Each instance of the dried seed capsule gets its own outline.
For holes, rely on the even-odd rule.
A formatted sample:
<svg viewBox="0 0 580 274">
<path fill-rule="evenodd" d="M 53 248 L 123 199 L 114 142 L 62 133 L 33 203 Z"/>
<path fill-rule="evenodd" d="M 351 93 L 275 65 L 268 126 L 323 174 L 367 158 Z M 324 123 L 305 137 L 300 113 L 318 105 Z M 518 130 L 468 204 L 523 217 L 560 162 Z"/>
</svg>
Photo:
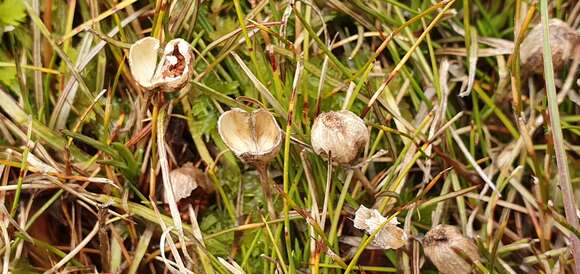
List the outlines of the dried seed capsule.
<svg viewBox="0 0 580 274">
<path fill-rule="evenodd" d="M 235 155 L 243 161 L 255 165 L 267 165 L 279 152 L 282 139 L 282 134 L 280 128 L 272 114 L 265 110 L 260 109 L 253 112 L 247 112 L 241 109 L 235 108 L 223 113 L 218 120 L 218 131 L 224 142 L 234 153 Z"/>
<path fill-rule="evenodd" d="M 207 187 L 208 185 L 207 179 L 205 175 L 202 171 L 195 167 L 190 163 L 185 163 L 182 167 L 175 169 L 170 172 L 170 178 L 173 190 L 174 198 L 176 203 L 185 198 L 188 198 L 195 189 L 199 186 L 203 187 Z M 169 200 L 167 192 L 163 192 L 163 201 L 167 204 Z"/>
<path fill-rule="evenodd" d="M 549 40 L 552 53 L 552 59 L 555 71 L 559 71 L 573 55 L 575 50 L 580 51 L 580 34 L 569 26 L 564 22 L 558 19 L 550 19 L 548 23 L 549 33 Z M 527 35 L 521 44 L 520 49 L 520 58 L 522 66 L 522 71 L 526 74 L 534 73 L 543 74 L 543 29 L 541 24 L 537 24 Z"/>
<path fill-rule="evenodd" d="M 158 81 L 162 83 L 160 87 L 162 91 L 173 91 L 180 90 L 191 78 L 193 74 L 193 52 L 189 43 L 182 39 L 173 39 L 167 43 L 164 51 L 164 55 L 160 61 L 161 69 L 158 73 L 157 77 L 159 77 Z"/>
<path fill-rule="evenodd" d="M 408 237 L 404 230 L 396 226 L 399 224 L 396 218 L 394 218 L 382 227 L 382 229 L 376 235 L 372 243 L 375 246 L 384 249 L 398 249 L 402 247 L 406 244 Z M 360 229 L 364 230 L 369 234 L 374 233 L 383 223 L 387 222 L 388 219 L 380 214 L 379 210 L 366 208 L 365 206 L 361 205 L 355 213 L 354 223 L 354 227 Z"/>
<path fill-rule="evenodd" d="M 146 37 L 137 41 L 130 47 L 128 60 L 132 76 L 139 85 L 147 90 L 151 90 L 157 87 L 158 84 L 152 83 L 153 77 L 157 68 L 157 60 L 158 58 L 157 54 L 161 43 L 157 39 L 150 37 Z"/>
<path fill-rule="evenodd" d="M 316 118 L 312 127 L 311 136 L 311 143 L 316 154 L 326 156 L 331 153 L 332 161 L 341 164 L 346 164 L 350 163 L 357 158 L 359 151 L 363 149 L 369 141 L 369 134 L 364 122 L 360 117 L 347 110 L 334 111 L 322 113 Z"/>
<path fill-rule="evenodd" d="M 437 225 L 427 232 L 426 236 L 422 241 L 425 253 L 441 273 L 448 274 L 466 274 L 471 273 L 473 262 L 479 261 L 479 255 L 477 247 L 473 241 L 462 235 L 457 227 L 449 225 Z"/>
<path fill-rule="evenodd" d="M 133 77 L 140 86 L 147 90 L 152 90 L 156 88 L 167 92 L 179 90 L 191 79 L 193 72 L 193 52 L 189 44 L 184 39 L 176 39 L 169 41 L 164 49 L 163 55 L 158 63 L 158 52 L 160 47 L 160 43 L 157 39 L 150 37 L 146 37 L 135 42 L 131 47 L 129 51 L 129 64 L 131 71 Z"/>
</svg>

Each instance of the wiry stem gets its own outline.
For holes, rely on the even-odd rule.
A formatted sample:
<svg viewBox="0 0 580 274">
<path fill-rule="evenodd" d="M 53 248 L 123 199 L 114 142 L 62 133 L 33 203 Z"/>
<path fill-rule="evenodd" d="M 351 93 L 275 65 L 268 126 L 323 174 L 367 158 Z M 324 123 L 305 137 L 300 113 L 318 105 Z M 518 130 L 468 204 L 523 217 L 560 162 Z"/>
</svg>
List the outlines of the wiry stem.
<svg viewBox="0 0 580 274">
<path fill-rule="evenodd" d="M 546 86 L 548 106 L 548 110 L 550 117 L 550 123 L 554 144 L 554 149 L 558 172 L 557 181 L 561 190 L 566 218 L 570 225 L 577 229 L 580 227 L 577 215 L 577 210 L 573 192 L 574 192 L 570 179 L 570 174 L 568 168 L 568 163 L 563 142 L 563 135 L 560 123 L 560 116 L 558 108 L 558 104 L 554 80 L 554 71 L 552 61 L 552 52 L 550 47 L 548 21 L 548 4 L 546 0 L 540 1 L 541 21 L 543 29 L 543 49 L 544 71 Z M 580 239 L 572 234 L 570 238 L 572 255 L 575 261 L 574 268 L 576 273 L 580 273 Z"/>
<path fill-rule="evenodd" d="M 263 192 L 271 219 L 275 219 L 276 217 L 276 213 L 275 209 L 273 205 L 272 196 L 272 194 L 269 183 L 268 169 L 268 165 L 266 164 L 256 164 L 256 168 L 259 175 L 260 181 L 262 188 Z"/>
<path fill-rule="evenodd" d="M 354 174 L 359 181 L 366 189 L 369 193 L 370 194 L 374 196 L 376 193 L 373 186 L 372 185 L 364 174 L 359 167 L 356 167 L 352 169 L 354 172 Z"/>
<path fill-rule="evenodd" d="M 109 238 L 107 232 L 106 224 L 108 211 L 106 207 L 102 206 L 99 208 L 98 215 L 99 229 L 98 233 L 99 241 L 99 250 L 101 254 L 101 265 L 102 271 L 106 272 L 110 272 L 110 266 L 109 262 L 110 254 Z"/>
<path fill-rule="evenodd" d="M 149 181 L 149 196 L 156 199 L 156 178 L 157 156 L 157 148 L 155 140 L 156 140 L 157 136 L 156 137 L 157 131 L 157 122 L 159 111 L 159 103 L 158 98 L 155 94 L 152 98 L 153 104 L 153 108 L 151 118 L 151 123 L 152 127 L 151 134 L 151 159 Z"/>
</svg>

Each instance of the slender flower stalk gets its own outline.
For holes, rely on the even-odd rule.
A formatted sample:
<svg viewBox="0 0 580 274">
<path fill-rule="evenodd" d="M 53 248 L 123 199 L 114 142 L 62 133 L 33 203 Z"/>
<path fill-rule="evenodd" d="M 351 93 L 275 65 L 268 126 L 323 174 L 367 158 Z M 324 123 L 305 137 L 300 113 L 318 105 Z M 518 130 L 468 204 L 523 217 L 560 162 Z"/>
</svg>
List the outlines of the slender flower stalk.
<svg viewBox="0 0 580 274">
<path fill-rule="evenodd" d="M 218 131 L 224 142 L 236 156 L 244 162 L 254 166 L 259 174 L 260 181 L 271 218 L 275 218 L 276 214 L 272 201 L 272 197 L 268 173 L 268 165 L 276 156 L 279 153 L 282 140 L 282 131 L 271 113 L 265 110 L 257 110 L 253 112 L 247 112 L 241 109 L 236 108 L 225 112 L 221 115 L 218 121 Z"/>
</svg>

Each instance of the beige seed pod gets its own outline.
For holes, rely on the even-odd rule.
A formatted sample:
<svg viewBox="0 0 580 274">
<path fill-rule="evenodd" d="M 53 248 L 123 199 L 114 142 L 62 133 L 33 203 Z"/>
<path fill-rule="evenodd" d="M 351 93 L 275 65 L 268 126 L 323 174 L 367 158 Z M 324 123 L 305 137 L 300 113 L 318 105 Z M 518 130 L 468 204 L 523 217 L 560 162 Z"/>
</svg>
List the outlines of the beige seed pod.
<svg viewBox="0 0 580 274">
<path fill-rule="evenodd" d="M 169 92 L 179 90 L 191 79 L 193 72 L 193 52 L 189 44 L 184 39 L 174 39 L 168 42 L 164 49 L 162 57 L 158 60 L 158 53 L 160 46 L 159 40 L 151 37 L 147 37 L 139 40 L 130 47 L 129 54 L 129 64 L 131 71 L 133 77 L 140 86 L 147 90 L 151 90 L 158 88 L 162 91 Z"/>
<path fill-rule="evenodd" d="M 170 178 L 173 190 L 175 201 L 177 204 L 182 199 L 190 197 L 191 193 L 199 186 L 202 187 L 206 187 L 209 185 L 205 174 L 191 163 L 185 163 L 182 167 L 175 169 L 170 172 Z M 164 191 L 163 196 L 163 201 L 167 204 L 169 200 L 168 196 L 168 192 Z"/>
<path fill-rule="evenodd" d="M 477 247 L 473 241 L 462 235 L 457 227 L 449 225 L 437 225 L 427 232 L 426 236 L 422 241 L 425 253 L 441 273 L 446 274 L 467 274 L 472 272 L 472 264 L 480 259 Z M 468 261 L 463 256 L 469 257 Z"/>
<path fill-rule="evenodd" d="M 243 161 L 255 167 L 259 173 L 261 186 L 263 190 L 269 213 L 272 218 L 276 218 L 276 212 L 272 200 L 268 175 L 268 165 L 276 156 L 279 152 L 282 140 L 282 132 L 274 117 L 270 112 L 260 109 L 252 112 L 248 112 L 237 108 L 235 108 L 223 113 L 218 120 L 218 131 L 223 141 L 235 155 Z"/>
<path fill-rule="evenodd" d="M 561 70 L 568 60 L 574 56 L 574 51 L 580 51 L 580 34 L 569 26 L 564 22 L 558 19 L 550 19 L 548 23 L 550 45 L 552 52 L 552 59 L 555 71 Z M 536 24 L 527 35 L 520 45 L 520 58 L 522 66 L 522 70 L 524 74 L 543 74 L 543 31 L 542 24 Z"/>
<path fill-rule="evenodd" d="M 398 249 L 402 247 L 406 244 L 408 237 L 404 230 L 397 226 L 399 224 L 396 218 L 394 218 L 382 227 L 382 228 L 376 235 L 372 243 L 373 245 L 382 249 Z M 355 213 L 355 217 L 353 221 L 354 227 L 365 231 L 369 234 L 373 233 L 384 223 L 388 221 L 388 218 L 382 216 L 378 210 L 366 208 L 363 204 Z"/>
<path fill-rule="evenodd" d="M 218 120 L 218 131 L 224 142 L 236 156 L 245 162 L 254 165 L 265 165 L 275 158 L 280 149 L 282 138 L 282 132 L 274 117 L 270 112 L 261 109 L 251 112 L 247 112 L 241 109 L 235 108 L 223 113 Z"/>
<path fill-rule="evenodd" d="M 316 118 L 312 127 L 311 136 L 311 143 L 316 154 L 326 157 L 330 152 L 333 162 L 340 164 L 346 164 L 350 163 L 357 158 L 359 151 L 363 149 L 369 141 L 369 134 L 364 122 L 360 117 L 347 110 L 333 111 L 322 113 Z"/>
</svg>

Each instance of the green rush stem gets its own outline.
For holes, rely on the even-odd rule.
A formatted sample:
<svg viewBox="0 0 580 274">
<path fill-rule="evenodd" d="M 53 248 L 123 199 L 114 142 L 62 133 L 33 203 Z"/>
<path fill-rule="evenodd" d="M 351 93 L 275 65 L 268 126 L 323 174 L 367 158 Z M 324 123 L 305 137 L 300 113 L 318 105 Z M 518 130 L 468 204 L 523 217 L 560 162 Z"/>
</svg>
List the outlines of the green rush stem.
<svg viewBox="0 0 580 274">
<path fill-rule="evenodd" d="M 192 110 L 188 97 L 185 97 L 180 100 L 181 103 L 187 118 L 186 122 L 187 122 L 188 127 L 196 148 L 202 160 L 209 166 L 215 166 L 215 162 L 211 156 L 210 153 L 202 139 L 200 134 L 196 134 L 195 129 Z"/>
<path fill-rule="evenodd" d="M 337 202 L 332 219 L 332 221 L 329 236 L 329 243 L 331 247 L 338 243 L 334 241 L 337 235 L 338 226 L 340 219 L 340 217 L 346 196 L 350 192 L 348 191 L 352 178 L 353 172 L 354 171 L 350 170 L 348 175 L 341 190 L 341 193 Z"/>
<path fill-rule="evenodd" d="M 298 19 L 299 19 L 303 26 L 307 31 L 312 39 L 317 43 L 320 48 L 328 57 L 335 65 L 340 72 L 346 76 L 354 78 L 351 70 L 346 66 L 340 62 L 340 61 L 332 52 L 327 46 L 316 34 L 316 33 L 300 12 L 294 8 L 294 13 Z"/>
<path fill-rule="evenodd" d="M 469 10 L 470 4 L 470 0 L 463 0 L 463 21 L 465 33 L 464 37 L 465 43 L 465 48 L 468 49 L 470 48 L 471 40 L 470 42 L 471 37 L 470 16 L 470 8 Z"/>
<path fill-rule="evenodd" d="M 24 227 L 24 231 L 27 231 L 37 219 L 61 197 L 65 190 L 61 189 L 60 189 L 47 201 L 27 220 L 27 222 Z M 22 239 L 23 238 L 17 238 L 12 244 L 12 249 L 13 249 L 18 246 Z"/>
<path fill-rule="evenodd" d="M 558 172 L 557 181 L 562 193 L 563 202 L 567 221 L 575 228 L 579 228 L 577 209 L 574 197 L 574 189 L 571 184 L 567 158 L 564 146 L 564 139 L 561 127 L 559 110 L 556 92 L 552 59 L 552 52 L 550 43 L 548 23 L 549 17 L 547 0 L 540 0 L 540 8 L 541 20 L 543 31 L 543 51 L 544 71 L 548 106 L 548 110 L 550 117 L 550 123 Z M 574 235 L 570 236 L 572 254 L 575 261 L 575 273 L 580 273 L 580 239 Z"/>
<path fill-rule="evenodd" d="M 418 14 L 401 25 L 393 30 L 381 44 L 377 49 L 372 56 L 363 67 L 350 78 L 351 80 L 356 79 L 364 72 L 365 68 L 373 64 L 376 59 L 387 46 L 392 39 L 397 35 L 405 28 L 420 20 L 420 19 L 437 10 L 443 6 L 449 1 L 442 1 L 433 5 L 424 11 Z"/>
<path fill-rule="evenodd" d="M 46 250 L 59 257 L 60 258 L 64 258 L 67 254 L 56 247 L 46 242 L 33 238 L 29 238 L 24 235 L 17 233 L 17 239 L 15 240 L 23 239 L 29 241 L 33 246 Z M 86 266 L 84 265 L 76 259 L 72 258 L 69 262 L 71 264 L 79 268 L 82 268 Z"/>
<path fill-rule="evenodd" d="M 244 269 L 247 263 L 249 258 L 256 246 L 258 242 L 258 240 L 262 238 L 262 231 L 264 230 L 258 230 L 248 249 L 243 257 L 243 259 L 241 265 L 242 269 Z"/>
<path fill-rule="evenodd" d="M 239 0 L 233 0 L 234 5 L 236 14 L 244 37 L 247 49 L 249 53 L 251 62 L 254 68 L 256 75 L 261 82 L 264 82 L 261 76 L 262 74 L 260 72 L 254 48 L 253 49 L 252 41 L 249 34 L 248 35 L 247 27 L 245 23 L 245 19 L 241 8 Z"/>
<path fill-rule="evenodd" d="M 9 41 L 11 49 L 12 47 L 11 53 L 15 56 L 14 61 L 16 72 L 16 77 L 20 90 L 19 94 L 22 100 L 23 110 L 27 113 L 32 113 L 32 108 L 30 102 L 29 93 L 27 88 L 25 79 L 22 78 L 25 77 L 22 67 L 21 61 L 19 56 L 22 52 L 21 47 L 16 45 L 16 38 L 14 33 L 10 32 L 8 36 L 9 36 Z"/>
<path fill-rule="evenodd" d="M 398 269 L 393 267 L 389 267 L 371 266 L 357 266 L 357 269 L 361 271 L 383 272 L 388 273 L 397 273 Z M 322 263 L 321 262 L 320 267 L 332 269 L 346 269 L 337 265 L 331 264 Z"/>
<path fill-rule="evenodd" d="M 431 62 L 431 69 L 433 72 L 433 81 L 436 93 L 438 98 L 443 98 L 442 95 L 440 79 L 439 75 L 437 59 L 436 60 L 435 52 L 433 47 L 433 43 L 429 34 L 427 34 L 426 38 L 426 42 L 428 47 L 430 60 Z M 426 28 L 424 20 L 422 20 L 422 24 L 424 29 Z M 426 100 L 424 101 L 428 101 L 430 100 Z"/>
<path fill-rule="evenodd" d="M 482 90 L 480 86 L 476 83 L 473 87 L 473 90 L 475 90 L 479 96 L 492 110 L 504 125 L 510 133 L 515 139 L 519 139 L 519 134 L 507 116 L 496 106 L 491 98 Z"/>
<path fill-rule="evenodd" d="M 345 103 L 342 109 L 349 110 L 355 101 L 358 96 L 360 92 L 360 91 L 366 82 L 369 76 L 369 75 L 373 68 L 372 66 L 368 66 L 368 67 L 364 72 L 363 74 L 358 81 L 351 95 L 346 98 L 349 101 L 345 101 Z"/>
<path fill-rule="evenodd" d="M 76 70 L 76 66 L 72 62 L 69 57 L 64 50 L 59 47 L 52 37 L 52 33 L 46 27 L 41 19 L 36 15 L 27 1 L 23 1 L 24 6 L 28 12 L 29 16 L 33 22 L 37 27 L 45 38 L 46 41 L 48 41 L 52 48 L 66 65 L 66 66 L 77 81 L 79 87 L 81 91 L 89 98 L 94 99 L 95 97 L 91 92 L 87 85 L 85 81 L 82 77 L 79 71 Z M 95 113 L 100 117 L 104 117 L 104 112 L 100 104 L 95 105 Z"/>
<path fill-rule="evenodd" d="M 509 57 L 507 63 L 507 67 L 513 69 L 513 65 L 516 64 L 520 65 L 516 62 L 519 58 L 520 46 L 525 36 L 524 34 L 532 20 L 535 13 L 536 7 L 534 3 L 528 10 L 528 11 L 524 20 L 521 25 L 514 44 L 514 48 L 513 52 Z"/>
<path fill-rule="evenodd" d="M 287 125 L 285 133 L 284 152 L 283 180 L 283 190 L 286 195 L 288 195 L 290 180 L 289 182 L 290 160 L 290 149 L 292 129 L 292 124 L 294 117 L 295 108 L 297 97 L 297 91 L 295 86 L 292 91 L 289 103 L 288 112 L 288 118 Z M 284 234 L 285 242 L 287 250 L 289 262 L 291 265 L 292 259 L 292 252 L 290 236 L 289 208 L 288 202 L 284 198 L 284 206 L 283 210 L 284 214 Z"/>
<path fill-rule="evenodd" d="M 28 168 L 28 156 L 30 149 L 29 145 L 31 141 L 32 129 L 32 118 L 33 117 L 29 116 L 28 128 L 27 132 L 26 141 L 26 145 L 24 148 L 22 155 L 22 161 L 20 167 L 19 178 L 18 176 L 17 186 L 12 206 L 10 213 L 11 217 L 14 218 L 17 210 L 20 199 L 22 188 L 23 180 Z"/>
<path fill-rule="evenodd" d="M 399 188 L 406 178 L 411 169 L 415 164 L 419 157 L 423 155 L 423 151 L 429 146 L 427 144 L 423 147 L 418 149 L 415 153 L 412 159 L 401 171 L 400 174 L 389 188 L 390 191 L 396 192 L 398 188 Z M 383 212 L 387 207 L 388 206 L 390 206 L 392 202 L 392 198 L 387 198 L 389 199 L 384 199 L 382 203 L 380 204 L 379 211 Z"/>
<path fill-rule="evenodd" d="M 227 196 L 222 186 L 220 181 L 213 170 L 209 170 L 208 172 L 208 176 L 217 190 L 221 197 L 228 214 L 234 223 L 237 220 L 234 206 L 233 206 L 232 202 Z"/>
<path fill-rule="evenodd" d="M 455 0 L 450 0 L 440 12 L 430 23 L 416 41 L 407 52 L 401 60 L 389 74 L 386 79 L 381 86 L 373 95 L 369 101 L 367 105 L 363 111 L 360 116 L 363 118 L 367 115 L 375 101 L 376 101 L 386 88 L 390 82 L 391 82 L 406 63 L 411 57 L 415 51 L 419 46 L 428 34 L 442 18 L 445 13 L 455 2 Z"/>
<path fill-rule="evenodd" d="M 279 187 L 274 189 L 287 201 L 288 205 L 300 214 L 313 229 L 315 233 L 319 236 L 331 253 L 336 253 L 332 249 L 324 231 L 320 225 L 308 214 L 301 208 L 292 200 L 291 200 L 287 194 L 282 191 Z M 340 257 L 336 256 L 331 256 L 335 263 L 346 268 L 346 263 Z"/>
<path fill-rule="evenodd" d="M 306 128 L 310 128 L 309 109 L 309 98 L 308 93 L 303 94 L 303 109 L 304 107 L 303 116 L 303 123 Z M 308 62 L 310 55 L 309 53 L 310 37 L 307 31 L 304 35 L 303 46 L 302 50 L 303 56 L 303 61 L 304 63 Z M 311 18 L 311 11 L 312 7 L 310 5 L 306 5 L 305 10 L 306 22 L 304 23 L 310 24 Z M 303 74 L 304 80 L 309 78 L 307 70 L 304 70 Z M 304 85 L 306 89 L 308 85 Z"/>
<path fill-rule="evenodd" d="M 150 136 L 151 144 L 151 154 L 149 181 L 149 196 L 155 199 L 156 189 L 156 181 L 157 151 L 157 147 L 156 143 L 157 133 L 157 123 L 159 112 L 159 103 L 158 99 L 159 94 L 155 94 L 152 96 L 153 104 L 153 109 L 151 119 L 151 138 Z"/>
<path fill-rule="evenodd" d="M 18 176 L 17 186 L 15 194 L 10 213 L 11 217 L 14 218 L 18 207 L 18 202 L 19 204 L 22 189 L 23 179 L 26 173 L 28 164 L 27 163 L 27 159 L 26 161 L 29 152 L 29 148 L 27 147 L 26 147 L 23 154 L 23 159 L 20 167 L 19 178 Z"/>
<path fill-rule="evenodd" d="M 161 31 L 163 30 L 162 26 L 163 22 L 163 18 L 165 17 L 165 12 L 166 14 L 165 8 L 163 4 L 160 4 L 165 1 L 163 0 L 157 0 L 155 6 L 156 6 L 154 19 L 152 32 L 151 33 L 153 37 L 157 38 L 161 38 Z"/>
<path fill-rule="evenodd" d="M 264 218 L 265 217 L 261 216 L 262 222 L 265 224 L 264 229 L 266 230 L 268 238 L 272 243 L 273 246 L 273 250 L 280 261 L 280 265 L 282 269 L 285 274 L 289 273 L 283 257 L 280 250 L 277 245 L 276 242 L 277 242 L 273 235 L 271 230 L 268 224 Z"/>
<path fill-rule="evenodd" d="M 214 167 L 216 163 L 211 156 L 209 151 L 202 138 L 201 134 L 196 134 L 195 129 L 191 107 L 187 97 L 186 97 L 181 100 L 182 106 L 187 117 L 189 117 L 187 120 L 188 127 L 195 146 L 200 156 L 207 166 Z M 223 203 L 231 219 L 235 223 L 237 219 L 236 216 L 234 207 L 231 200 L 227 196 L 224 190 L 220 181 L 217 177 L 213 169 L 210 168 L 207 173 L 214 186 L 220 195 Z"/>
</svg>

